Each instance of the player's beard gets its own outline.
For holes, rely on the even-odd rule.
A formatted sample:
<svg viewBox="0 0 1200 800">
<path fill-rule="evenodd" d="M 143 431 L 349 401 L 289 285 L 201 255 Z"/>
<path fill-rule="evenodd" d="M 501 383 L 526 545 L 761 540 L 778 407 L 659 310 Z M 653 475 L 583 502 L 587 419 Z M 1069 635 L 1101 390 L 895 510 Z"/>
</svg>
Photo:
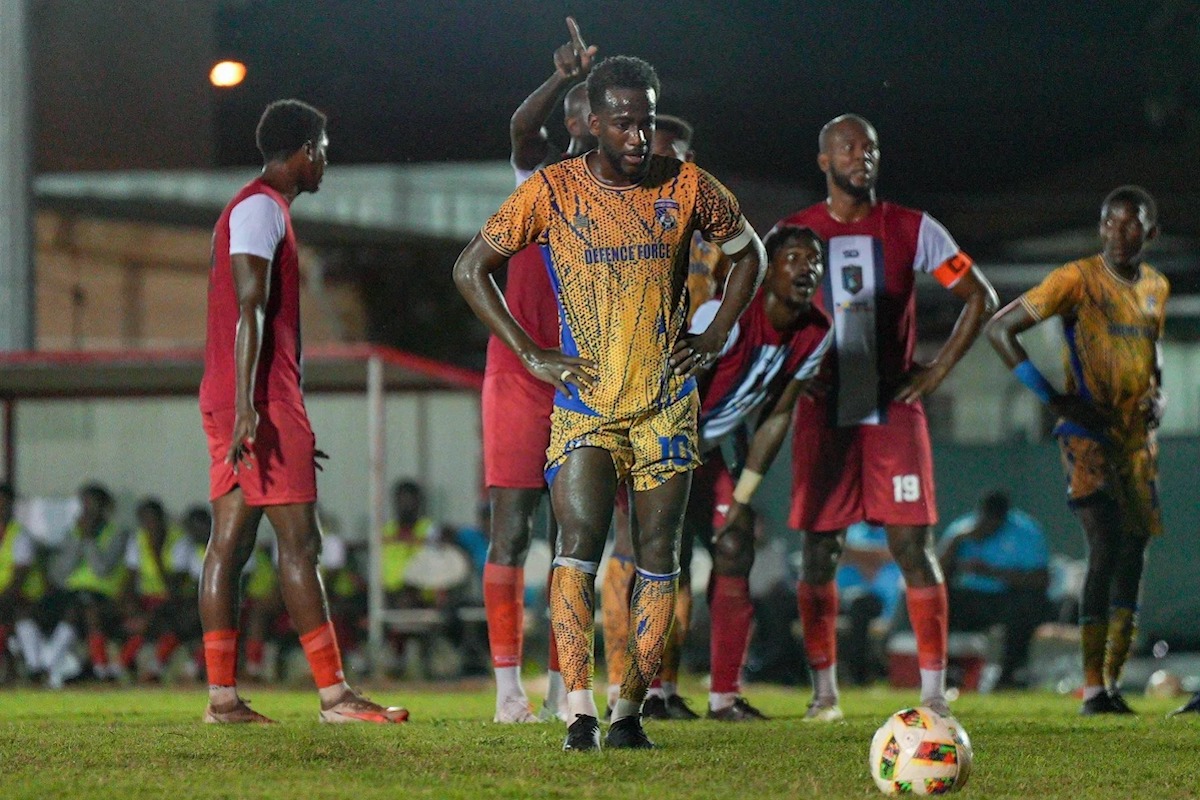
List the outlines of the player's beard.
<svg viewBox="0 0 1200 800">
<path fill-rule="evenodd" d="M 877 175 L 873 173 L 865 185 L 859 186 L 851 182 L 849 175 L 830 169 L 830 175 L 833 183 L 840 189 L 854 198 L 861 201 L 871 201 L 874 192 Z"/>
</svg>

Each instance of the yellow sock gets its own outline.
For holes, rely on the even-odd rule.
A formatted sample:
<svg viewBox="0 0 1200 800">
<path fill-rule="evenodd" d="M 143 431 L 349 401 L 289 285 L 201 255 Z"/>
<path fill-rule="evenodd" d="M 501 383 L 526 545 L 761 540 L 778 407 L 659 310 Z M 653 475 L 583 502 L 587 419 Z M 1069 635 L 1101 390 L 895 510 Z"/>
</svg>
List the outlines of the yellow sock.
<svg viewBox="0 0 1200 800">
<path fill-rule="evenodd" d="M 690 586 L 679 585 L 676 597 L 673 628 L 664 646 L 659 677 L 664 683 L 677 684 L 686 636 L 690 628 L 690 617 L 692 605 Z"/>
<path fill-rule="evenodd" d="M 593 568 L 590 572 L 575 566 L 556 564 L 553 570 L 550 597 L 551 622 L 558 649 L 561 676 L 568 693 L 592 688 L 594 649 L 594 596 L 595 564 L 580 565 Z"/>
<path fill-rule="evenodd" d="M 674 620 L 674 611 L 677 588 L 677 573 L 669 576 L 647 575 L 639 570 L 635 578 L 631 609 L 631 632 L 627 655 L 627 665 L 621 685 L 620 699 L 641 703 L 651 682 L 661 666 L 663 649 Z"/>
<path fill-rule="evenodd" d="M 1133 609 L 1122 607 L 1113 607 L 1110 611 L 1107 633 L 1107 644 L 1103 665 L 1103 674 L 1106 687 L 1113 688 L 1117 686 L 1130 651 L 1132 642 L 1136 632 L 1136 613 Z"/>
<path fill-rule="evenodd" d="M 626 660 L 624 655 L 628 645 L 630 621 L 630 603 L 634 574 L 634 565 L 632 559 L 612 557 L 607 563 L 601 597 L 603 630 L 604 634 L 606 667 L 610 686 L 619 685 L 625 670 Z"/>
<path fill-rule="evenodd" d="M 1081 624 L 1081 641 L 1084 681 L 1085 686 L 1103 686 L 1103 669 L 1105 658 L 1107 631 L 1107 622 L 1093 622 Z"/>
</svg>

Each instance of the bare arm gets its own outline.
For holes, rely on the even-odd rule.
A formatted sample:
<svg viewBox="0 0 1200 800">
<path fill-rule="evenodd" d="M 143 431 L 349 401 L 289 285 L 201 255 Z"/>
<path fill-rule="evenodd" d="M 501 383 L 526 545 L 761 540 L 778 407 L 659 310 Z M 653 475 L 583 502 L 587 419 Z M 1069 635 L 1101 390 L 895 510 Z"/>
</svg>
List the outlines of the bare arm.
<svg viewBox="0 0 1200 800">
<path fill-rule="evenodd" d="M 767 260 L 764 248 L 757 234 L 750 230 L 750 240 L 741 250 L 730 256 L 732 264 L 719 307 L 711 323 L 701 334 L 680 337 L 670 360 L 670 365 L 677 375 L 692 375 L 712 365 L 723 347 L 734 324 L 749 304 L 762 281 Z"/>
<path fill-rule="evenodd" d="M 453 270 L 455 284 L 473 311 L 497 337 L 517 355 L 525 366 L 534 376 L 555 386 L 561 393 L 568 394 L 567 383 L 586 389 L 594 380 L 595 363 L 587 359 L 565 356 L 560 351 L 540 348 L 513 317 L 493 277 L 493 273 L 503 267 L 508 258 L 489 245 L 480 234 L 476 234 L 457 260 Z"/>
<path fill-rule="evenodd" d="M 252 451 L 259 417 L 253 406 L 255 383 L 261 346 L 266 304 L 269 298 L 270 262 L 265 258 L 243 253 L 231 254 L 231 268 L 239 309 L 239 317 L 235 342 L 235 375 L 236 379 L 235 420 L 231 444 L 225 460 L 236 472 L 240 466 L 251 466 Z"/>
<path fill-rule="evenodd" d="M 913 402 L 933 392 L 937 388 L 974 342 L 986 322 L 998 308 L 998 298 L 992 285 L 977 267 L 973 266 L 950 288 L 951 292 L 965 304 L 951 334 L 933 360 L 928 365 L 916 366 L 906 377 L 896 396 L 902 402 Z"/>
<path fill-rule="evenodd" d="M 573 18 L 567 17 L 571 41 L 559 47 L 554 53 L 555 71 L 521 103 L 510 120 L 510 135 L 512 151 L 512 162 L 516 168 L 526 171 L 533 170 L 547 162 L 550 154 L 550 143 L 545 123 L 566 90 L 584 78 L 590 70 L 597 47 L 584 45 L 578 26 Z"/>
</svg>

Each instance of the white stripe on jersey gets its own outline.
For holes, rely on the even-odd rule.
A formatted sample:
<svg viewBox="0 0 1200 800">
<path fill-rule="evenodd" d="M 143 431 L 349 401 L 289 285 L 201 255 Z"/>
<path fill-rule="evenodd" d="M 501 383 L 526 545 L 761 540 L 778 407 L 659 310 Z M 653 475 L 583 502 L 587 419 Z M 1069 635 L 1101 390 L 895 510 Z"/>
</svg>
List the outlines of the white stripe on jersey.
<svg viewBox="0 0 1200 800">
<path fill-rule="evenodd" d="M 704 450 L 710 449 L 715 442 L 732 431 L 760 408 L 766 399 L 768 386 L 779 373 L 788 357 L 790 349 L 779 345 L 762 345 L 755 351 L 749 366 L 739 383 L 716 407 L 700 418 L 700 432 Z"/>
<path fill-rule="evenodd" d="M 819 369 L 825 355 L 832 345 L 834 338 L 834 332 L 832 327 L 815 349 L 801 365 L 794 376 L 796 380 L 806 380 L 813 377 Z"/>
<path fill-rule="evenodd" d="M 828 283 L 836 346 L 838 384 L 837 389 L 837 426 L 849 426 L 880 423 L 879 399 L 878 351 L 876 313 L 877 277 L 883 274 L 882 251 L 876 248 L 876 239 L 867 235 L 832 236 L 828 245 Z"/>
</svg>

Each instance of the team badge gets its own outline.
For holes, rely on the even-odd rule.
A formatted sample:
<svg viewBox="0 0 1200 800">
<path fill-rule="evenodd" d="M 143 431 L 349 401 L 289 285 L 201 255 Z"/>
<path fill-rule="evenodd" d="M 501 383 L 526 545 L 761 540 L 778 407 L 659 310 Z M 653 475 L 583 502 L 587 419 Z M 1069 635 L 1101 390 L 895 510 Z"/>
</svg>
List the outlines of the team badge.
<svg viewBox="0 0 1200 800">
<path fill-rule="evenodd" d="M 841 271 L 842 283 L 845 290 L 851 294 L 857 294 L 863 287 L 863 267 L 856 265 L 844 266 Z"/>
<path fill-rule="evenodd" d="M 573 225 L 576 229 L 586 229 L 591 227 L 591 219 L 582 213 L 578 213 L 574 218 Z"/>
<path fill-rule="evenodd" d="M 674 213 L 679 211 L 679 205 L 676 201 L 665 198 L 654 201 L 654 210 L 656 219 L 664 230 L 672 230 L 678 225 Z"/>
</svg>

